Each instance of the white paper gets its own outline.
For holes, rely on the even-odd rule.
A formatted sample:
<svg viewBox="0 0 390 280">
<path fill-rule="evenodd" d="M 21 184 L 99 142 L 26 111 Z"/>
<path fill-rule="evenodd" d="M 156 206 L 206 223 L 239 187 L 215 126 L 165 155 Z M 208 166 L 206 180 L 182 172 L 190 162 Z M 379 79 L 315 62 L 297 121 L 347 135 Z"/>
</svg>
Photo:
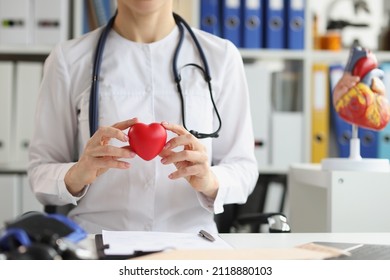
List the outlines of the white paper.
<svg viewBox="0 0 390 280">
<path fill-rule="evenodd" d="M 106 255 L 127 255 L 132 254 L 136 251 L 145 251 L 143 252 L 176 249 L 233 249 L 231 245 L 230 245 L 216 234 L 212 234 L 215 239 L 216 240 L 212 242 L 198 235 L 198 233 L 182 233 L 160 232 L 138 231 L 102 231 L 103 244 L 110 246 L 104 251 Z"/>
</svg>

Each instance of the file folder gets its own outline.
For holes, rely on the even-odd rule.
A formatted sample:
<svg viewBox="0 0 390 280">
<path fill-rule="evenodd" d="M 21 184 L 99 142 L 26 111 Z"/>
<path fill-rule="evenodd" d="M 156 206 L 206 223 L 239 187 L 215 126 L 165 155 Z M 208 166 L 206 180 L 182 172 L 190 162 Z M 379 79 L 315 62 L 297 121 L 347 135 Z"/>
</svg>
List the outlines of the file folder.
<svg viewBox="0 0 390 280">
<path fill-rule="evenodd" d="M 83 0 L 83 33 L 86 33 L 106 24 L 113 15 L 116 9 L 116 0 Z"/>
<path fill-rule="evenodd" d="M 222 17 L 223 21 L 222 28 L 222 34 L 223 38 L 230 40 L 236 47 L 241 48 L 241 24 L 242 26 L 241 19 L 241 0 L 222 0 Z"/>
<path fill-rule="evenodd" d="M 200 21 L 200 26 L 201 30 L 208 32 L 217 36 L 221 36 L 221 24 L 222 26 L 220 15 L 220 1 L 218 0 L 201 0 Z"/>
<path fill-rule="evenodd" d="M 285 48 L 285 17 L 284 13 L 285 11 L 284 4 L 284 0 L 265 0 L 264 3 L 264 8 L 265 24 L 264 28 L 265 32 L 265 38 L 264 42 L 265 44 L 265 48 L 274 49 L 280 49 Z"/>
<path fill-rule="evenodd" d="M 12 98 L 14 90 L 14 66 L 13 62 L 9 61 L 0 61 L 0 132 L 0 163 L 7 163 L 12 160 L 11 145 L 12 121 Z"/>
<path fill-rule="evenodd" d="M 242 25 L 243 31 L 243 36 L 242 47 L 247 48 L 262 48 L 263 34 L 262 29 L 263 25 L 262 6 L 262 0 L 243 0 L 243 27 Z"/>
<path fill-rule="evenodd" d="M 0 0 L 0 44 L 4 45 L 21 44 L 25 45 L 31 42 L 32 20 L 32 15 L 31 10 L 32 6 L 32 1 L 28 0 Z"/>
<path fill-rule="evenodd" d="M 305 7 L 305 0 L 285 0 L 286 14 L 286 25 L 287 49 L 304 49 L 305 17 L 304 9 Z"/>
<path fill-rule="evenodd" d="M 303 152 L 302 148 L 303 138 L 303 113 L 298 111 L 293 112 L 283 111 L 272 111 L 271 130 L 271 164 L 273 168 L 288 170 L 289 166 L 294 163 L 298 163 L 303 161 Z"/>
<path fill-rule="evenodd" d="M 364 158 L 378 158 L 378 131 L 375 131 L 359 127 L 358 130 L 358 136 L 360 140 L 360 149 L 361 157 Z"/>
<path fill-rule="evenodd" d="M 329 84 L 328 65 L 320 63 L 315 63 L 313 66 L 312 76 L 311 111 L 312 118 L 311 131 L 311 161 L 314 163 L 320 163 L 322 159 L 328 157 L 329 141 Z"/>
<path fill-rule="evenodd" d="M 38 93 L 42 75 L 43 66 L 41 62 L 28 62 L 20 61 L 16 63 L 16 119 L 15 130 L 16 134 L 15 141 L 15 158 L 17 162 L 24 163 L 28 162 L 28 148 L 33 130 L 35 111 Z"/>
<path fill-rule="evenodd" d="M 258 62 L 253 64 L 246 63 L 244 67 L 248 84 L 249 95 L 250 97 L 251 112 L 255 142 L 255 154 L 258 164 L 259 171 L 268 166 L 270 162 L 270 155 L 269 155 L 271 146 L 270 143 L 270 127 L 271 83 L 271 72 L 264 63 Z"/>
<path fill-rule="evenodd" d="M 378 157 L 381 158 L 385 158 L 390 159 L 390 125 L 388 124 L 383 130 L 378 132 Z M 387 98 L 390 100 L 390 63 L 386 62 L 387 63 L 381 63 L 380 67 L 384 72 L 384 77 L 383 81 L 385 85 Z"/>
<path fill-rule="evenodd" d="M 34 43 L 41 45 L 41 44 L 54 45 L 59 42 L 65 41 L 69 36 L 69 2 L 66 0 L 34 0 Z"/>
<path fill-rule="evenodd" d="M 333 105 L 333 92 L 334 88 L 339 80 L 340 80 L 344 73 L 344 66 L 340 64 L 334 64 L 329 66 L 330 93 L 330 106 L 331 118 L 332 130 L 334 133 L 335 140 L 337 148 L 337 156 L 343 158 L 348 158 L 350 154 L 350 142 L 352 135 L 352 126 L 341 118 L 337 113 Z"/>
</svg>

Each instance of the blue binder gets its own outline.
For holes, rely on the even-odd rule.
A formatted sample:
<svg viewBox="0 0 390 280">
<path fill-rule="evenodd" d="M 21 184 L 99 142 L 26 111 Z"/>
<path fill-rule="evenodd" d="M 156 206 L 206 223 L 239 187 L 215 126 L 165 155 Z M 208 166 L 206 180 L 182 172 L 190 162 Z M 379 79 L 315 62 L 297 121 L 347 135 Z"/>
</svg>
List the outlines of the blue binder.
<svg viewBox="0 0 390 280">
<path fill-rule="evenodd" d="M 217 36 L 221 36 L 221 30 L 220 9 L 220 5 L 218 0 L 201 0 L 200 19 L 200 26 L 201 30 L 208 32 Z"/>
<path fill-rule="evenodd" d="M 377 158 L 378 156 L 378 131 L 368 130 L 370 129 L 359 128 L 358 131 L 358 136 L 360 140 L 360 145 L 361 149 L 360 150 L 362 159 L 363 158 Z"/>
<path fill-rule="evenodd" d="M 262 30 L 263 22 L 262 24 L 263 19 L 262 12 L 262 0 L 242 0 L 243 14 L 243 21 L 244 21 L 242 26 L 243 30 L 243 36 L 242 47 L 247 48 L 262 48 L 262 37 L 263 33 Z"/>
<path fill-rule="evenodd" d="M 305 0 L 285 0 L 286 16 L 286 31 L 287 49 L 304 49 L 304 37 L 305 15 L 304 11 L 305 7 Z"/>
<path fill-rule="evenodd" d="M 83 0 L 83 33 L 87 33 L 100 26 L 104 26 L 115 12 L 114 6 L 112 0 Z"/>
<path fill-rule="evenodd" d="M 284 0 L 264 0 L 264 6 L 263 6 L 265 13 L 264 12 L 265 20 L 265 24 L 264 28 L 265 34 L 265 38 L 264 42 L 265 44 L 265 48 L 276 49 L 281 49 L 285 48 L 285 15 Z"/>
<path fill-rule="evenodd" d="M 229 40 L 236 45 L 237 48 L 241 47 L 241 0 L 222 0 L 222 17 L 223 21 L 222 28 L 222 37 Z"/>
<path fill-rule="evenodd" d="M 390 159 L 390 124 L 389 124 L 381 131 L 379 131 L 378 136 L 378 157 L 381 158 L 385 158 Z M 390 96 L 390 62 L 386 62 L 381 64 L 379 68 L 383 70 L 384 72 L 384 77 L 383 81 L 385 85 L 387 97 L 389 98 Z"/>
<path fill-rule="evenodd" d="M 342 119 L 340 117 L 335 110 L 333 103 L 333 90 L 335 86 L 344 73 L 344 69 L 343 65 L 339 64 L 329 65 L 330 97 L 330 104 L 331 104 L 330 108 L 331 112 L 330 111 L 331 119 L 331 128 L 336 139 L 337 148 L 338 152 L 338 157 L 344 158 L 348 158 L 350 154 L 350 141 L 352 134 L 352 126 L 346 122 Z"/>
</svg>

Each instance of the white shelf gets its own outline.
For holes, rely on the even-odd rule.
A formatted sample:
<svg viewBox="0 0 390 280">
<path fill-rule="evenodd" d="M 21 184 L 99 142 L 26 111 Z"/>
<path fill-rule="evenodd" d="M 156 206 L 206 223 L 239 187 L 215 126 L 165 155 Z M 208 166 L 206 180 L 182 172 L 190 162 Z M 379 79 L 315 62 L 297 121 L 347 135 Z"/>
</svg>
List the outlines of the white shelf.
<svg viewBox="0 0 390 280">
<path fill-rule="evenodd" d="M 53 47 L 54 46 L 46 46 L 38 45 L 34 46 L 16 45 L 11 46 L 11 45 L 6 46 L 4 45 L 0 45 L 0 55 L 48 55 Z"/>
<path fill-rule="evenodd" d="M 303 60 L 305 57 L 305 52 L 301 50 L 282 50 L 260 49 L 240 49 L 240 52 L 244 60 L 245 59 L 267 59 L 274 60 L 272 59 L 285 60 Z"/>
</svg>

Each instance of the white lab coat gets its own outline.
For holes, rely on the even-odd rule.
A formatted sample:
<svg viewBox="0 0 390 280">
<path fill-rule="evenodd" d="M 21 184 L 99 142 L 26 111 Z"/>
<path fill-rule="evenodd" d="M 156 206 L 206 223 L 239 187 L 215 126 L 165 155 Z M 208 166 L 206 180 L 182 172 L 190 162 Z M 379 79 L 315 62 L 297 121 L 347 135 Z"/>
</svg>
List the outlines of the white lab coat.
<svg viewBox="0 0 390 280">
<path fill-rule="evenodd" d="M 258 174 L 256 160 L 254 156 L 254 142 L 247 88 L 241 56 L 232 43 L 198 30 L 194 29 L 207 58 L 212 76 L 213 94 L 223 123 L 219 138 L 200 140 L 207 148 L 209 159 L 220 186 L 216 199 L 212 200 L 195 191 L 185 179 L 171 180 L 167 176 L 176 169 L 173 165 L 162 165 L 159 157 L 147 162 L 137 157 L 131 160 L 132 167 L 127 170 L 110 169 L 88 186 L 80 197 L 74 197 L 68 192 L 64 183 L 64 176 L 82 152 L 89 138 L 89 102 L 93 57 L 100 30 L 94 31 L 79 38 L 58 45 L 51 53 L 45 63 L 44 74 L 36 112 L 34 132 L 30 147 L 30 161 L 28 169 L 31 188 L 41 203 L 46 204 L 62 205 L 71 203 L 77 206 L 68 215 L 89 233 L 99 233 L 103 230 L 143 230 L 185 232 L 196 232 L 202 229 L 217 232 L 212 214 L 223 212 L 223 203 L 244 203 L 254 187 Z M 101 68 L 99 104 L 99 126 L 109 126 L 117 122 L 136 117 L 142 122 L 147 123 L 165 121 L 182 124 L 182 115 L 179 96 L 172 74 L 172 58 L 180 34 L 176 26 L 167 37 L 157 42 L 147 44 L 130 42 L 112 30 L 106 44 Z M 207 86 L 200 72 L 193 67 L 187 67 L 181 70 L 186 113 L 187 128 L 207 133 L 213 132 L 218 125 Z M 187 30 L 179 56 L 178 63 L 179 68 L 188 63 L 202 64 Z M 112 141 L 112 145 L 123 145 L 123 143 Z M 168 138 L 174 136 L 169 133 Z"/>
</svg>

